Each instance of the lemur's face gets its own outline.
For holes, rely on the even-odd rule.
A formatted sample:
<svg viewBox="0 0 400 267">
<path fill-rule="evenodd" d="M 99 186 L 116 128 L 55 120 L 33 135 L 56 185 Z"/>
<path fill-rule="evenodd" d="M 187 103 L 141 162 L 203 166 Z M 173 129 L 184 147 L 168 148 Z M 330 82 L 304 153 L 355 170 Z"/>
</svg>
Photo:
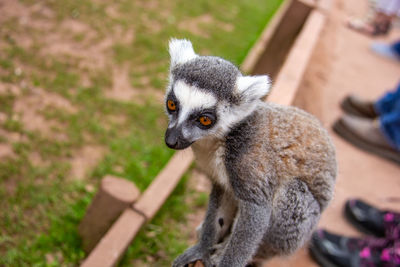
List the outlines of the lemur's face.
<svg viewBox="0 0 400 267">
<path fill-rule="evenodd" d="M 212 94 L 200 89 L 195 86 L 191 86 L 181 80 L 178 80 L 171 85 L 171 88 L 167 94 L 165 103 L 167 112 L 169 119 L 169 123 L 168 128 L 165 134 L 165 141 L 168 147 L 175 149 L 185 149 L 197 140 L 214 132 L 218 121 L 217 98 Z"/>
<path fill-rule="evenodd" d="M 270 82 L 268 76 L 243 76 L 235 65 L 221 58 L 196 55 L 190 42 L 186 40 L 180 40 L 172 39 L 169 45 L 169 51 L 171 56 L 170 81 L 166 94 L 166 109 L 169 119 L 169 124 L 165 136 L 165 141 L 168 147 L 175 149 L 185 149 L 194 142 L 208 136 L 223 138 L 233 125 L 240 121 L 252 112 L 260 100 L 269 90 Z"/>
</svg>

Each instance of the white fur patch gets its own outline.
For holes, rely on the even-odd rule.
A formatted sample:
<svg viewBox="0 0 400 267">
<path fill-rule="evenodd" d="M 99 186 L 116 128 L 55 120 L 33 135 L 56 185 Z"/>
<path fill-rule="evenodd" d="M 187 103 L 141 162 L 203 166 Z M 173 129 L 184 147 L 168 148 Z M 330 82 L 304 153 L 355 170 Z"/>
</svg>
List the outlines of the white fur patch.
<svg viewBox="0 0 400 267">
<path fill-rule="evenodd" d="M 169 51 L 171 59 L 171 67 L 175 66 L 177 64 L 182 64 L 196 57 L 198 57 L 197 56 L 194 51 L 192 45 L 190 41 L 184 39 L 178 40 L 180 39 L 171 39 L 169 43 Z"/>
<path fill-rule="evenodd" d="M 242 105 L 231 108 L 229 107 L 228 103 L 219 105 L 218 113 L 224 119 L 219 121 L 217 125 L 219 134 L 223 136 L 228 133 L 231 129 L 232 125 L 240 121 L 254 112 L 254 111 L 261 102 L 261 100 L 254 100 L 256 101 L 242 103 Z"/>
<path fill-rule="evenodd" d="M 240 76 L 237 78 L 236 85 L 236 91 L 247 99 L 253 100 L 255 99 L 259 99 L 266 95 L 269 91 L 271 85 L 271 81 L 269 77 L 267 75 L 263 75 L 261 76 Z"/>
<path fill-rule="evenodd" d="M 201 90 L 194 86 L 191 86 L 182 81 L 177 81 L 174 86 L 174 93 L 180 104 L 180 110 L 179 115 L 178 124 L 182 123 L 187 117 L 194 109 L 209 108 L 213 107 L 217 102 L 217 100 L 212 93 L 208 93 Z"/>
<path fill-rule="evenodd" d="M 208 177 L 223 187 L 227 190 L 231 190 L 231 188 L 225 164 L 225 148 L 223 140 L 218 140 L 214 138 L 205 138 L 195 142 L 192 146 L 192 148 L 196 158 L 196 162 L 200 169 L 208 175 Z"/>
</svg>

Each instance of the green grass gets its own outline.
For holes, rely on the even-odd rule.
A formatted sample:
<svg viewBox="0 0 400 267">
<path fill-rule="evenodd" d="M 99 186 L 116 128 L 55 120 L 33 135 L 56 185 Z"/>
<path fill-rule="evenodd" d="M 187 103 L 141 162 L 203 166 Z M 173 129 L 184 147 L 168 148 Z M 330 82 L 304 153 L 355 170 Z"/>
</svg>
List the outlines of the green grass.
<svg viewBox="0 0 400 267">
<path fill-rule="evenodd" d="M 121 0 L 100 3 L 93 0 L 52 1 L 45 0 L 41 2 L 52 14 L 45 19 L 37 7 L 31 14 L 31 19 L 49 23 L 51 27 L 38 27 L 33 23 L 19 23 L 17 18 L 7 18 L 2 24 L 0 35 L 0 111 L 6 118 L 0 125 L 0 143 L 7 143 L 12 147 L 14 156 L 0 159 L 0 266 L 77 266 L 85 256 L 76 230 L 94 193 L 87 188 L 96 188 L 104 175 L 112 174 L 132 180 L 143 192 L 174 153 L 164 145 L 163 134 L 167 125 L 162 105 L 149 92 L 162 91 L 167 83 L 168 63 L 167 42 L 172 37 L 191 39 L 196 52 L 221 56 L 239 65 L 282 0 L 245 0 L 154 1 L 155 5 L 142 1 Z M 203 209 L 207 202 L 207 194 L 195 192 L 187 187 L 187 175 L 182 181 L 154 219 L 144 227 L 128 250 L 120 265 L 131 266 L 134 259 L 138 260 L 149 266 L 169 266 L 172 259 L 186 248 L 189 232 L 194 231 L 186 226 L 185 215 L 196 209 Z M 27 111 L 56 125 L 48 133 L 30 129 L 22 123 L 21 115 L 14 110 L 16 102 L 31 97 L 37 88 L 65 99 L 74 108 L 71 112 L 55 105 L 34 107 L 27 105 Z M 94 56 L 103 56 L 107 62 L 102 66 L 88 67 L 83 56 L 47 53 L 47 36 L 58 36 L 66 44 L 82 45 L 89 48 L 111 37 L 113 41 L 104 53 Z M 85 179 L 79 181 L 70 176 L 72 158 L 85 146 L 102 147 L 105 152 L 95 167 L 87 173 Z M 108 98 L 105 93 L 113 86 L 113 71 L 128 68 L 129 83 L 139 92 L 133 101 L 120 101 Z M 212 18 L 212 22 L 197 25 L 209 38 L 203 37 L 179 27 L 180 22 L 194 19 L 208 13 Z M 68 20 L 73 20 L 91 31 L 81 33 L 61 32 L 61 24 Z M 31 9 L 37 2 L 33 0 L 19 0 L 20 4 Z M 134 32 L 132 40 L 127 41 L 122 38 L 130 29 Z M 231 25 L 232 31 L 225 31 L 219 25 Z M 30 39 L 31 45 L 24 44 L 21 39 Z M 120 36 L 113 36 L 117 29 L 122 32 Z M 109 14 L 111 5 L 114 12 L 117 16 Z"/>
</svg>

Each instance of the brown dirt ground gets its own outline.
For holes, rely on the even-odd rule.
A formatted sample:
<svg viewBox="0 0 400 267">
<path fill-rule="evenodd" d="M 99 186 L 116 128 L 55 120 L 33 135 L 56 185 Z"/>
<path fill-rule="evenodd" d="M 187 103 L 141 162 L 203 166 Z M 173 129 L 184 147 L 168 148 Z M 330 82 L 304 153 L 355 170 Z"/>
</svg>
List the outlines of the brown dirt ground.
<svg viewBox="0 0 400 267">
<path fill-rule="evenodd" d="M 13 109 L 15 113 L 15 119 L 23 124 L 24 128 L 31 131 L 38 131 L 44 137 L 61 141 L 68 139 L 62 131 L 63 125 L 54 120 L 46 119 L 40 112 L 49 107 L 62 109 L 69 112 L 74 112 L 75 110 L 67 100 L 55 94 L 49 93 L 35 87 L 27 96 L 23 96 L 16 99 Z"/>
<path fill-rule="evenodd" d="M 78 60 L 82 72 L 81 85 L 90 87 L 90 81 L 86 74 L 92 71 L 113 69 L 112 76 L 113 85 L 107 91 L 105 95 L 111 98 L 122 101 L 129 101 L 133 99 L 144 99 L 136 96 L 151 95 L 161 102 L 163 98 L 162 93 L 154 89 L 140 90 L 132 87 L 129 77 L 129 67 L 120 68 L 112 63 L 112 45 L 117 44 L 129 44 L 134 41 L 135 35 L 133 29 L 125 30 L 121 27 L 116 27 L 110 31 L 112 34 L 100 38 L 93 28 L 80 20 L 69 18 L 58 23 L 52 10 L 39 2 L 29 6 L 15 0 L 2 0 L 0 4 L 0 24 L 10 19 L 15 19 L 17 24 L 17 30 L 8 32 L 19 46 L 27 49 L 35 45 L 40 48 L 39 53 L 43 56 L 67 57 Z M 64 126 L 54 120 L 45 118 L 41 112 L 46 108 L 57 108 L 69 113 L 74 113 L 79 110 L 68 101 L 60 95 L 36 88 L 24 81 L 20 84 L 13 85 L 0 83 L 0 94 L 11 94 L 17 97 L 13 109 L 16 115 L 12 118 L 20 121 L 25 129 L 39 132 L 43 137 L 63 141 L 67 138 L 63 132 Z M 104 148 L 88 146 L 74 152 L 71 161 L 71 176 L 80 179 L 101 159 L 105 152 Z M 0 129 L 0 135 L 10 143 L 22 140 L 23 136 Z M 0 147 L 0 158 L 14 156 L 11 144 L 2 143 Z M 36 164 L 45 164 L 38 154 L 34 153 L 28 157 Z M 20 73 L 31 73 L 30 67 L 24 66 L 14 70 Z M 118 11 L 110 7 L 107 12 L 118 16 Z M 0 114 L 0 121 L 6 121 L 6 114 Z M 35 31 L 43 33 L 40 39 L 34 33 Z M 27 93 L 20 92 L 24 89 L 29 88 Z M 84 39 L 76 42 L 77 36 Z M 0 48 L 4 45 L 0 39 Z M 147 1 L 143 2 L 148 5 Z"/>
<path fill-rule="evenodd" d="M 233 25 L 217 21 L 209 14 L 205 14 L 200 16 L 181 21 L 178 25 L 180 29 L 188 31 L 194 34 L 205 38 L 209 38 L 210 37 L 208 33 L 203 27 L 203 26 L 208 25 L 214 25 L 219 28 L 225 31 L 230 32 L 234 30 Z"/>
<path fill-rule="evenodd" d="M 81 180 L 85 178 L 88 173 L 87 172 L 95 167 L 100 160 L 102 159 L 106 152 L 105 148 L 101 146 L 88 145 L 83 147 L 78 151 L 75 154 L 70 160 L 71 166 L 71 170 L 69 176 L 73 179 Z"/>
</svg>

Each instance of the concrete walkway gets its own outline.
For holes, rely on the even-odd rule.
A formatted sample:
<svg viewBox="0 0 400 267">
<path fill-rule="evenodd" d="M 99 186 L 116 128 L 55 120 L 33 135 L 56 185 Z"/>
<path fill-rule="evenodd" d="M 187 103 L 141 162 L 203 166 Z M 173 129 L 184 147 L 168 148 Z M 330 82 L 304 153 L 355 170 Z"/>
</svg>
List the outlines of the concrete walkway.
<svg viewBox="0 0 400 267">
<path fill-rule="evenodd" d="M 347 199 L 356 197 L 361 198 L 379 207 L 400 210 L 400 166 L 357 149 L 339 137 L 331 130 L 331 126 L 335 120 L 341 116 L 342 112 L 339 107 L 340 102 L 347 94 L 354 93 L 374 100 L 388 90 L 392 90 L 400 80 L 400 63 L 388 60 L 380 57 L 369 50 L 370 42 L 377 41 L 390 42 L 400 37 L 400 28 L 393 29 L 388 37 L 380 38 L 371 38 L 348 29 L 345 24 L 346 19 L 352 16 L 361 17 L 367 12 L 367 0 L 332 0 L 332 6 L 329 12 L 327 22 L 310 63 L 298 94 L 295 104 L 305 109 L 319 117 L 325 126 L 329 129 L 336 146 L 339 172 L 337 180 L 335 198 L 321 219 L 320 226 L 337 233 L 348 235 L 361 236 L 343 217 L 343 205 Z M 303 249 L 296 254 L 285 259 L 273 259 L 264 266 L 317 266 L 308 255 L 307 249 Z"/>
</svg>

